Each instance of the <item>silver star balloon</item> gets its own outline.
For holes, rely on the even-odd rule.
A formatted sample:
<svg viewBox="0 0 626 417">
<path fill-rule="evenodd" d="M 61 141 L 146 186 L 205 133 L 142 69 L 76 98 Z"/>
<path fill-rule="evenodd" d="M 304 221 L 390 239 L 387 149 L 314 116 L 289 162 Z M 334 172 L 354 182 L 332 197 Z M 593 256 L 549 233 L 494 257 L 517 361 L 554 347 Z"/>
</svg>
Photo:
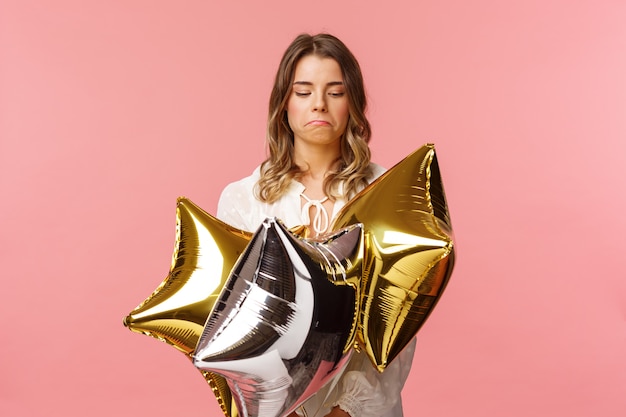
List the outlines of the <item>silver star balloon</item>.
<svg viewBox="0 0 626 417">
<path fill-rule="evenodd" d="M 193 356 L 194 365 L 200 369 L 223 375 L 228 383 L 241 416 L 272 417 L 286 415 L 340 373 L 351 355 L 356 331 L 359 286 L 364 248 L 362 226 L 358 224 L 343 228 L 321 241 L 301 238 L 292 233 L 278 219 L 270 218 L 261 225 L 232 271 L 209 316 Z"/>
</svg>

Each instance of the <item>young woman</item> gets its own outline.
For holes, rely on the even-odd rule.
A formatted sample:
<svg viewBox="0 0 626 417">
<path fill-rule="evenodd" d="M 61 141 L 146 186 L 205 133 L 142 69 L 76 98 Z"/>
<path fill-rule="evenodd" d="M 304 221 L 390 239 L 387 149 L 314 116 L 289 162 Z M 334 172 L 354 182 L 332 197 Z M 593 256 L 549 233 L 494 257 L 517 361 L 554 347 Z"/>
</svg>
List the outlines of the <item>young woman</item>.
<svg viewBox="0 0 626 417">
<path fill-rule="evenodd" d="M 217 217 L 229 224 L 244 230 L 255 231 L 267 217 L 277 217 L 288 227 L 306 225 L 311 237 L 326 232 L 332 219 L 351 197 L 383 173 L 384 169 L 370 161 L 369 141 L 371 132 L 369 123 L 365 115 L 366 98 L 360 66 L 354 56 L 340 40 L 329 34 L 300 35 L 289 46 L 281 61 L 270 98 L 267 134 L 269 156 L 250 176 L 229 185 L 223 191 L 218 204 Z M 410 369 L 415 346 L 414 340 L 382 374 L 376 371 L 365 354 L 355 353 L 336 384 L 323 388 L 290 416 L 324 417 L 401 417 L 403 413 L 400 393 Z"/>
</svg>

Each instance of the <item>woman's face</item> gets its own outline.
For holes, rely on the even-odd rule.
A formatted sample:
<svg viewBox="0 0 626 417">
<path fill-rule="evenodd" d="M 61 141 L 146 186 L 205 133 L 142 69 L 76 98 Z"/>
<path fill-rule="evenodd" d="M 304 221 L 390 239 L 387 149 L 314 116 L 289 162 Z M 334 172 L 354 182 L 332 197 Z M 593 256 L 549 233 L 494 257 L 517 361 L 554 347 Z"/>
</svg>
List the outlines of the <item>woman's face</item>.
<svg viewBox="0 0 626 417">
<path fill-rule="evenodd" d="M 300 142 L 312 145 L 327 145 L 332 144 L 339 145 L 341 138 L 347 127 L 349 116 L 349 105 L 340 66 L 334 59 L 321 57 L 314 55 L 309 55 L 300 59 L 296 66 L 294 80 L 287 104 L 287 114 L 289 124 L 294 134 L 294 144 Z"/>
</svg>

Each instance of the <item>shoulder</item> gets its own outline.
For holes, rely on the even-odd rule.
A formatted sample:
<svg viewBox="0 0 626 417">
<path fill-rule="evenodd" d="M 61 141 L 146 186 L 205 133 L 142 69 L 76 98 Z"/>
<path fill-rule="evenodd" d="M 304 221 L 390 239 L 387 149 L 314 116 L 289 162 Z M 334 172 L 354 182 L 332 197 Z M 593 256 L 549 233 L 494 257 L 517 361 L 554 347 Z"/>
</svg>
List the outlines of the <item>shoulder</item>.
<svg viewBox="0 0 626 417">
<path fill-rule="evenodd" d="M 365 176 L 366 183 L 361 185 L 357 188 L 356 193 L 360 192 L 364 188 L 373 182 L 381 176 L 386 172 L 385 168 L 375 163 L 370 162 L 368 166 L 368 172 L 366 178 Z M 346 201 L 354 197 L 354 194 L 352 194 L 347 196 Z M 342 188 L 339 189 L 342 190 Z"/>
<path fill-rule="evenodd" d="M 222 196 L 228 195 L 239 194 L 247 195 L 254 194 L 253 192 L 254 188 L 260 177 L 260 166 L 255 168 L 252 174 L 239 180 L 232 182 L 225 186 L 222 192 Z"/>
<path fill-rule="evenodd" d="M 236 181 L 229 183 L 222 191 L 218 203 L 218 214 L 228 208 L 241 206 L 250 208 L 249 207 L 255 203 L 256 198 L 255 187 L 260 175 L 260 170 L 258 166 L 251 175 Z"/>
<path fill-rule="evenodd" d="M 375 163 L 370 163 L 369 166 L 370 170 L 370 174 L 367 179 L 368 179 L 368 183 L 370 183 L 374 181 L 384 173 L 388 170 L 387 169 Z"/>
<path fill-rule="evenodd" d="M 251 218 L 252 214 L 261 203 L 256 199 L 254 190 L 259 177 L 259 169 L 257 168 L 251 175 L 229 184 L 223 189 L 218 201 L 216 217 L 222 221 L 240 229 L 249 231 L 254 230 L 255 225 L 251 224 Z"/>
</svg>

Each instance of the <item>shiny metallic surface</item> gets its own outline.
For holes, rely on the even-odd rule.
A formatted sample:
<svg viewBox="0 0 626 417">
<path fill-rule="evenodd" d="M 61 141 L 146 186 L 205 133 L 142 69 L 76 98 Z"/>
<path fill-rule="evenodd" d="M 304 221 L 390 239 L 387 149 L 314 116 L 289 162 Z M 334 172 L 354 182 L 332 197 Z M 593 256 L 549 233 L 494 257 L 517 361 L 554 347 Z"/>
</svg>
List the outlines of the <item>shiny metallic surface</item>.
<svg viewBox="0 0 626 417">
<path fill-rule="evenodd" d="M 336 229 L 355 223 L 364 224 L 365 240 L 364 274 L 362 278 L 362 304 L 360 308 L 358 342 L 360 348 L 364 349 L 377 369 L 382 372 L 416 334 L 434 308 L 446 285 L 453 269 L 454 251 L 452 228 L 441 177 L 433 145 L 425 145 L 404 159 L 367 187 L 341 210 L 331 228 Z"/>
<path fill-rule="evenodd" d="M 185 354 L 190 358 L 202 333 L 204 325 L 216 299 L 228 277 L 233 266 L 249 242 L 251 234 L 232 227 L 213 217 L 185 198 L 180 198 L 177 203 L 177 234 L 170 272 L 154 292 L 124 319 L 124 325 L 134 332 L 154 337 L 171 345 Z M 233 406 L 230 391 L 223 377 L 210 372 L 200 371 L 211 387 L 225 415 L 232 417 L 237 417 L 237 411 Z"/>
<path fill-rule="evenodd" d="M 177 203 L 177 236 L 170 272 L 156 290 L 124 319 L 124 325 L 133 331 L 154 337 L 171 345 L 192 359 L 207 381 L 226 416 L 284 416 L 340 372 L 355 347 L 365 351 L 376 368 L 382 372 L 414 337 L 439 300 L 452 272 L 455 254 L 450 218 L 433 144 L 425 145 L 393 167 L 361 192 L 344 207 L 331 226 L 332 233 L 310 240 L 306 226 L 286 230 L 278 219 L 268 219 L 254 236 L 221 222 L 183 197 Z"/>
<path fill-rule="evenodd" d="M 267 219 L 255 234 L 243 255 L 235 266 L 209 317 L 193 357 L 197 368 L 225 375 L 241 416 L 276 417 L 287 414 L 339 373 L 351 355 L 358 307 L 357 294 L 363 251 L 361 225 L 352 225 L 318 241 L 300 238 L 289 231 L 276 219 Z"/>
</svg>

